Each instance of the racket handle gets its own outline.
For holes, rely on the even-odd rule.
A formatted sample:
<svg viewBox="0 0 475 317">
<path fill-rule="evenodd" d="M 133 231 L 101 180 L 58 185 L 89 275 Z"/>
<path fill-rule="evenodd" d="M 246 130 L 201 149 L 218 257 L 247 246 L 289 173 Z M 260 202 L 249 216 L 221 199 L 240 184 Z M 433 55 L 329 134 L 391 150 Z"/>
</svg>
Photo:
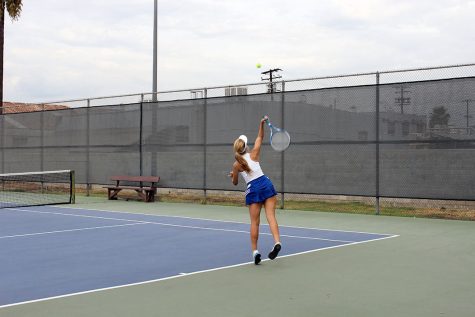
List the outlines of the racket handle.
<svg viewBox="0 0 475 317">
<path fill-rule="evenodd" d="M 271 127 L 272 126 L 270 122 L 269 117 L 266 115 L 264 115 L 262 119 L 264 119 L 268 126 Z"/>
</svg>

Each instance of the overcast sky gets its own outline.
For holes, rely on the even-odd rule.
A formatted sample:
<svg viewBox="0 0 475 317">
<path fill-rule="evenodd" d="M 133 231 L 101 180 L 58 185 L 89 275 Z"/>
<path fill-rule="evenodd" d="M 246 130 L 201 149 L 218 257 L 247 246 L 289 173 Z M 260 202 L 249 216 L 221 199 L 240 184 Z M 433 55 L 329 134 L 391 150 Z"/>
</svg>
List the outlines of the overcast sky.
<svg viewBox="0 0 475 317">
<path fill-rule="evenodd" d="M 240 0 L 236 1 L 216 0 L 158 0 L 158 91 L 260 82 L 262 70 L 278 67 L 284 70 L 282 74 L 284 79 L 293 79 L 340 74 L 468 63 L 474 62 L 475 42 L 475 0 Z M 31 1 L 23 0 L 23 10 L 20 19 L 13 22 L 7 17 L 5 28 L 4 100 L 24 102 L 53 101 L 152 91 L 153 35 L 153 0 L 51 0 Z M 256 63 L 262 63 L 263 69 L 256 69 Z"/>
</svg>

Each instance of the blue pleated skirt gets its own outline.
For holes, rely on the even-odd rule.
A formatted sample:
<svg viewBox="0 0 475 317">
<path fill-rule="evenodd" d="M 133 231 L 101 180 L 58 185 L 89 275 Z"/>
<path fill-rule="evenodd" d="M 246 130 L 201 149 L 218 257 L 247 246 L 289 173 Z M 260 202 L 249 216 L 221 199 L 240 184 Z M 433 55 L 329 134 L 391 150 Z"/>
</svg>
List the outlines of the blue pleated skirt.
<svg viewBox="0 0 475 317">
<path fill-rule="evenodd" d="M 267 199 L 276 195 L 278 195 L 271 181 L 267 176 L 264 175 L 254 180 L 253 180 L 247 184 L 247 189 L 245 193 L 246 197 L 246 206 L 254 203 L 263 203 Z"/>
</svg>

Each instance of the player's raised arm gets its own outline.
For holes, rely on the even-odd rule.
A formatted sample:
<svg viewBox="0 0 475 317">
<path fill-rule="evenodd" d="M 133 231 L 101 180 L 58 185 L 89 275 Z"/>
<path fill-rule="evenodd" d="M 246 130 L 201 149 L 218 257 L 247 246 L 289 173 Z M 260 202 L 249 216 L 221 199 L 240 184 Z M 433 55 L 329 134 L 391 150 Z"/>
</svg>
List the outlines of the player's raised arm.
<svg viewBox="0 0 475 317">
<path fill-rule="evenodd" d="M 264 125 L 266 121 L 269 117 L 265 116 L 261 119 L 259 126 L 259 129 L 258 134 L 255 141 L 254 146 L 250 154 L 252 160 L 257 161 L 259 161 L 260 149 L 263 141 L 264 135 Z"/>
</svg>

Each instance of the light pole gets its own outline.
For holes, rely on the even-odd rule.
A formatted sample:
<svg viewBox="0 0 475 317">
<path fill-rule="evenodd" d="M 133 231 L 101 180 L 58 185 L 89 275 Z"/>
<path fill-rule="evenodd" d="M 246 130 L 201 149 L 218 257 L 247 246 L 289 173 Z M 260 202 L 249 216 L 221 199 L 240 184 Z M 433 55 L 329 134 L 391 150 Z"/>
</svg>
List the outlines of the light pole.
<svg viewBox="0 0 475 317">
<path fill-rule="evenodd" d="M 152 102 L 156 103 L 158 99 L 157 96 L 157 10 L 157 6 L 158 8 L 157 1 L 159 0 L 154 0 L 154 19 L 153 42 L 153 73 Z M 152 138 L 156 137 L 158 121 L 157 120 L 158 105 L 153 103 L 152 108 L 152 116 L 151 120 L 152 126 Z M 151 152 L 151 175 L 157 175 L 157 149 L 153 149 Z"/>
<path fill-rule="evenodd" d="M 153 40 L 153 85 L 152 90 L 153 94 L 152 99 L 154 102 L 157 101 L 157 11 L 158 3 L 157 5 L 158 0 L 154 0 L 154 19 Z"/>
</svg>

